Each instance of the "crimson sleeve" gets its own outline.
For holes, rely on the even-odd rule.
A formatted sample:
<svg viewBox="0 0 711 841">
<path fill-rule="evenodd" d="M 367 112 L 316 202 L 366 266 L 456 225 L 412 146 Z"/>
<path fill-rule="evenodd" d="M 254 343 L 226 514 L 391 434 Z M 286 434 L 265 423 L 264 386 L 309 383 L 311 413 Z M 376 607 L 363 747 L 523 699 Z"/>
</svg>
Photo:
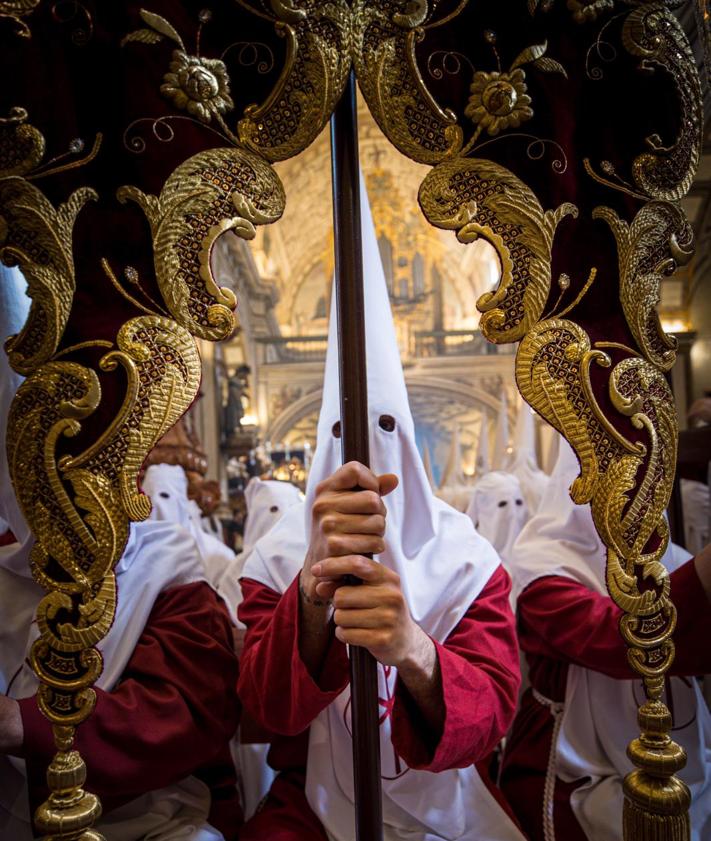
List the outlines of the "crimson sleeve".
<svg viewBox="0 0 711 841">
<path fill-rule="evenodd" d="M 346 647 L 331 634 L 319 677 L 312 676 L 301 658 L 299 646 L 299 596 L 297 576 L 282 596 L 261 583 L 245 578 L 241 579 L 243 598 L 238 610 L 239 618 L 247 628 L 240 664 L 239 694 L 245 709 L 256 722 L 270 732 L 284 736 L 295 736 L 307 729 L 318 714 L 342 692 L 349 680 L 349 668 Z"/>
<path fill-rule="evenodd" d="M 509 605 L 510 579 L 503 567 L 499 567 L 491 577 L 486 586 L 442 645 L 435 642 L 440 669 L 445 716 L 441 734 L 431 734 L 403 683 L 397 680 L 392 725 L 392 741 L 397 752 L 411 768 L 433 772 L 465 767 L 487 757 L 507 731 L 514 717 L 520 682 L 519 658 L 514 617 Z"/>
<path fill-rule="evenodd" d="M 636 677 L 627 660 L 627 648 L 619 632 L 619 621 L 623 613 L 608 596 L 597 593 L 577 582 L 561 576 L 549 576 L 536 580 L 523 591 L 518 602 L 520 641 L 525 653 L 576 664 L 616 679 L 630 679 Z M 673 637 L 676 647 L 676 655 L 669 674 L 677 676 L 693 676 L 711 672 L 711 652 L 707 646 L 699 645 L 697 640 L 711 637 L 711 611 L 692 558 L 670 575 L 671 597 L 678 610 L 678 621 Z"/>
<path fill-rule="evenodd" d="M 87 789 L 100 796 L 107 811 L 145 793 L 178 782 L 219 757 L 236 730 L 240 713 L 236 693 L 238 667 L 232 644 L 231 625 L 226 611 L 208 584 L 201 582 L 175 587 L 160 594 L 120 682 L 112 692 L 96 689 L 97 701 L 93 714 L 77 729 L 75 743 L 88 767 Z M 50 725 L 38 709 L 34 696 L 19 701 L 24 729 L 23 755 L 27 764 L 30 788 L 44 788 L 44 773 L 55 751 Z"/>
</svg>

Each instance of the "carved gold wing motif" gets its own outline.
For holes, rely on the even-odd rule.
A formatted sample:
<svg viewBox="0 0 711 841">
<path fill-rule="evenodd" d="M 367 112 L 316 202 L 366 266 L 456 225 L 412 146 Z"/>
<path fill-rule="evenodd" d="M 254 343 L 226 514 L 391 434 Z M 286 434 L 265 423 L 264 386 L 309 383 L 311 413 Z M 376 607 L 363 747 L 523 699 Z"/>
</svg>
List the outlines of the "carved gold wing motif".
<svg viewBox="0 0 711 841">
<path fill-rule="evenodd" d="M 669 536 L 664 516 L 675 473 L 677 426 L 673 399 L 664 374 L 675 362 L 676 341 L 663 332 L 656 310 L 663 278 L 692 257 L 693 235 L 677 201 L 687 191 L 699 158 L 702 117 L 699 79 L 687 38 L 664 2 L 637 4 L 614 15 L 613 0 L 569 4 L 572 17 L 551 13 L 552 3 L 528 2 L 528 20 L 515 3 L 505 8 L 511 23 L 490 4 L 461 3 L 438 19 L 436 3 L 357 3 L 355 58 L 361 90 L 384 133 L 403 154 L 433 167 L 420 187 L 419 201 L 430 223 L 454 231 L 461 242 L 485 238 L 496 250 L 502 273 L 496 289 L 480 298 L 481 331 L 494 342 L 519 341 L 515 374 L 522 397 L 573 445 L 582 469 L 570 492 L 576 504 L 589 503 L 596 527 L 607 548 L 608 593 L 625 613 L 621 625 L 631 664 L 644 681 L 648 699 L 639 711 L 640 736 L 628 749 L 637 769 L 625 779 L 625 841 L 688 838 L 689 789 L 674 775 L 685 765 L 684 752 L 670 739 L 671 718 L 662 698 L 664 675 L 675 656 L 671 636 L 677 621 L 667 571 L 661 561 Z M 606 104 L 594 87 L 613 69 L 590 68 L 589 59 L 604 42 L 610 49 L 597 55 L 609 66 L 627 51 L 653 83 L 671 82 L 676 93 L 676 135 L 667 127 L 646 137 L 647 150 L 634 152 L 629 162 L 630 182 L 603 155 L 619 155 L 618 144 L 600 135 L 577 104 L 589 89 L 593 108 Z M 430 83 L 447 74 L 431 72 L 430 62 L 436 51 L 449 58 L 453 76 L 472 70 L 468 100 L 462 95 L 459 77 L 437 89 L 460 105 L 438 106 L 420 67 L 428 68 Z M 504 28 L 508 37 L 538 39 L 519 53 L 507 72 L 502 64 Z M 559 152 L 546 178 L 535 170 L 545 144 Z M 562 127 L 551 137 L 514 130 L 523 124 L 550 126 L 553 119 Z M 624 101 L 625 86 L 638 84 L 628 71 L 617 69 L 617 89 L 607 89 Z M 557 74 L 561 88 L 537 85 L 535 73 Z M 564 66 L 547 52 L 550 44 L 578 62 Z M 572 248 L 569 239 L 559 246 L 561 230 L 585 231 Z M 577 145 L 595 150 L 597 142 L 604 151 L 575 160 Z M 552 277 L 557 264 L 560 295 L 554 304 Z M 624 108 L 620 106 L 614 129 L 625 132 Z M 467 117 L 476 125 L 471 139 L 464 143 Z M 574 119 L 580 119 L 580 139 L 567 131 Z M 525 155 L 512 153 L 522 137 L 529 145 Z M 613 238 L 617 255 L 606 251 L 605 232 Z M 570 280 L 584 268 L 588 277 L 584 285 Z M 606 341 L 604 323 L 614 323 L 613 341 Z M 593 29 L 593 45 L 586 51 L 582 45 Z M 606 298 L 595 290 L 600 282 L 610 292 Z M 598 124 L 611 125 L 606 109 Z M 610 206 L 600 204 L 604 187 Z M 561 310 L 569 289 L 573 300 Z M 603 175 L 589 161 L 599 161 Z"/>
</svg>

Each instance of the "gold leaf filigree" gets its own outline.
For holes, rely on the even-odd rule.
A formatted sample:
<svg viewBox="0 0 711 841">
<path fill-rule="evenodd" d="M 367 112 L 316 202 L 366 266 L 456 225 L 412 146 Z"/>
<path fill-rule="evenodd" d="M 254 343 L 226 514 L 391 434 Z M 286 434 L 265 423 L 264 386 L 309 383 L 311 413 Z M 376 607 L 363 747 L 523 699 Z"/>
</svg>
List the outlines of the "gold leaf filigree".
<svg viewBox="0 0 711 841">
<path fill-rule="evenodd" d="M 308 0 L 295 9 L 293 2 L 274 1 L 270 4 L 276 16 L 275 21 L 277 32 L 286 38 L 287 46 L 285 66 L 279 79 L 266 102 L 248 107 L 237 129 L 240 142 L 272 162 L 288 159 L 308 147 L 323 129 L 342 94 L 351 64 L 351 13 L 345 0 L 324 3 Z"/>
<path fill-rule="evenodd" d="M 0 0 L 0 18 L 10 19 L 15 25 L 17 29 L 17 34 L 23 37 L 31 37 L 31 32 L 29 26 L 22 19 L 30 14 L 36 9 L 41 0 Z"/>
<path fill-rule="evenodd" d="M 657 307 L 660 301 L 662 280 L 679 266 L 688 263 L 693 254 L 693 232 L 685 216 L 678 206 L 667 202 L 648 202 L 637 213 L 630 225 L 609 208 L 597 208 L 592 216 L 605 220 L 614 234 L 617 244 L 620 278 L 620 299 L 628 325 L 646 358 L 663 370 L 669 370 L 676 360 L 676 338 L 665 333 L 658 316 Z"/>
<path fill-rule="evenodd" d="M 40 163 L 45 153 L 45 141 L 43 135 L 35 128 L 27 123 L 28 115 L 26 110 L 19 107 L 11 108 L 8 117 L 0 118 L 0 178 L 16 175 L 24 175 L 30 172 Z"/>
<path fill-rule="evenodd" d="M 372 3 L 367 0 L 355 0 L 352 13 L 354 30 L 353 59 L 360 87 L 372 115 L 391 142 L 404 154 L 416 161 L 433 165 L 441 161 L 445 156 L 457 154 L 463 147 L 463 132 L 453 111 L 440 108 L 428 90 L 417 65 L 415 49 L 420 33 L 418 21 L 422 19 L 422 5 L 427 11 L 427 3 Z"/>
<path fill-rule="evenodd" d="M 549 293 L 551 278 L 551 250 L 556 227 L 565 216 L 578 214 L 576 208 L 567 202 L 554 211 L 544 211 L 534 193 L 510 171 L 491 161 L 476 159 L 454 159 L 440 164 L 429 173 L 421 185 L 419 198 L 424 214 L 433 225 L 457 231 L 458 239 L 465 243 L 482 237 L 495 248 L 501 267 L 501 278 L 497 291 L 481 296 L 476 305 L 484 313 L 479 327 L 487 338 L 496 342 L 516 341 L 540 318 Z"/>
<path fill-rule="evenodd" d="M 210 254 L 219 235 L 231 229 L 247 240 L 255 235 L 255 225 L 273 222 L 282 214 L 285 200 L 283 188 L 273 169 L 259 157 L 245 150 L 226 148 L 219 148 L 199 153 L 181 164 L 166 181 L 159 197 L 145 194 L 131 185 L 120 188 L 117 195 L 120 201 L 134 201 L 142 208 L 149 222 L 153 236 L 154 260 L 157 281 L 169 311 L 179 323 L 201 338 L 215 340 L 226 338 L 234 328 L 235 297 L 231 290 L 216 285 L 210 266 Z"/>
<path fill-rule="evenodd" d="M 33 650 L 33 665 L 43 683 L 39 704 L 53 723 L 74 727 L 89 715 L 94 698 L 89 688 L 101 667 L 100 655 L 93 648 L 105 635 L 112 624 L 116 603 L 116 584 L 113 571 L 127 541 L 129 519 L 145 518 L 151 510 L 147 499 L 137 492 L 136 476 L 149 450 L 190 405 L 199 388 L 200 364 L 193 336 L 169 319 L 153 316 L 131 319 L 118 331 L 117 348 L 104 355 L 99 366 L 108 373 L 123 367 L 128 385 L 122 408 L 107 432 L 91 447 L 78 456 L 57 456 L 60 439 L 77 435 L 82 420 L 94 412 L 102 396 L 97 373 L 74 362 L 56 361 L 47 363 L 22 383 L 11 407 L 7 427 L 8 460 L 18 502 L 37 540 L 31 555 L 32 575 L 49 592 L 37 610 L 39 638 Z"/>
<path fill-rule="evenodd" d="M 679 134 L 672 144 L 665 144 L 657 134 L 646 139 L 651 151 L 639 155 L 633 163 L 633 178 L 639 189 L 652 198 L 674 201 L 679 199 L 688 191 L 699 163 L 703 124 L 703 101 L 697 67 L 689 42 L 680 24 L 663 2 L 651 2 L 634 9 L 623 23 L 622 41 L 630 53 L 641 58 L 641 68 L 648 70 L 654 67 L 672 75 L 676 87 L 679 107 Z"/>
<path fill-rule="evenodd" d="M 55 209 L 39 189 L 18 175 L 0 180 L 0 259 L 7 263 L 19 265 L 28 282 L 28 294 L 32 299 L 32 305 L 26 325 L 18 335 L 10 339 L 6 346 L 11 366 L 20 373 L 29 374 L 55 353 L 65 328 L 76 286 L 72 248 L 73 228 L 77 215 L 87 202 L 98 198 L 96 191 L 86 187 L 77 189 L 65 203 Z"/>
</svg>

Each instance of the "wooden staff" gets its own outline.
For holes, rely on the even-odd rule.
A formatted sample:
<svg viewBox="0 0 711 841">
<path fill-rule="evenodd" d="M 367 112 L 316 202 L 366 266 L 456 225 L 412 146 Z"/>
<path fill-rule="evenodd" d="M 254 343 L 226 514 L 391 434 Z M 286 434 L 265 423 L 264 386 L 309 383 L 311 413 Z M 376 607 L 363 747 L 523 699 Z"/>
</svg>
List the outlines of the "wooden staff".
<svg viewBox="0 0 711 841">
<path fill-rule="evenodd" d="M 338 332 L 342 454 L 344 463 L 355 460 L 369 467 L 369 437 L 361 224 L 355 75 L 351 72 L 344 93 L 331 118 L 331 145 L 335 256 L 335 289 Z M 366 648 L 350 646 L 352 736 L 354 774 L 356 841 L 381 841 L 383 837 L 379 729 L 379 712 L 377 662 Z"/>
</svg>

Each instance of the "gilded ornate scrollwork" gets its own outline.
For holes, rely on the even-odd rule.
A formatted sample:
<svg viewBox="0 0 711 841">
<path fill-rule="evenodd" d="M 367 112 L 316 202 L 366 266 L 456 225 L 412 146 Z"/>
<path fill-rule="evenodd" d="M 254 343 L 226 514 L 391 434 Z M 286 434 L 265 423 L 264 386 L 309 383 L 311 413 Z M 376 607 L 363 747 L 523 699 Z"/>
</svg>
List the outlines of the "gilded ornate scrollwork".
<svg viewBox="0 0 711 841">
<path fill-rule="evenodd" d="M 684 196 L 690 188 L 700 157 L 700 136 L 703 124 L 703 111 L 700 81 L 691 46 L 679 22 L 663 2 L 643 3 L 631 12 L 625 20 L 622 32 L 622 41 L 629 52 L 640 58 L 642 69 L 655 69 L 671 74 L 676 88 L 679 108 L 679 134 L 672 143 L 666 145 L 658 135 L 648 136 L 647 141 L 650 151 L 640 154 L 633 162 L 633 177 L 636 185 L 643 193 L 651 198 L 675 201 Z"/>
<path fill-rule="evenodd" d="M 551 255 L 553 239 L 557 226 L 565 216 L 578 214 L 575 206 L 567 202 L 554 211 L 544 211 L 533 191 L 510 171 L 492 161 L 467 158 L 458 158 L 438 164 L 427 176 L 420 187 L 419 198 L 424 214 L 434 226 L 455 230 L 460 241 L 466 243 L 482 237 L 495 248 L 501 268 L 501 278 L 496 292 L 486 292 L 476 304 L 483 314 L 480 325 L 482 332 L 492 341 L 499 343 L 517 341 L 540 318 L 549 293 L 551 281 Z"/>
<path fill-rule="evenodd" d="M 65 328 L 76 285 L 72 247 L 72 235 L 76 217 L 87 202 L 97 198 L 96 191 L 86 186 L 75 191 L 68 200 L 56 209 L 35 185 L 19 176 L 11 176 L 0 180 L 0 259 L 9 264 L 19 264 L 28 282 L 28 293 L 33 302 L 27 324 L 17 336 L 10 338 L 7 348 L 12 366 L 20 373 L 28 374 L 54 354 Z"/>
<path fill-rule="evenodd" d="M 281 217 L 285 200 L 283 188 L 276 174 L 261 158 L 245 150 L 222 148 L 199 153 L 180 165 L 167 180 L 159 197 L 148 195 L 131 186 L 119 188 L 118 199 L 135 201 L 143 210 L 150 224 L 153 237 L 155 272 L 164 300 L 174 318 L 200 338 L 215 340 L 227 337 L 233 331 L 235 299 L 231 290 L 217 286 L 211 271 L 210 258 L 215 240 L 229 229 L 247 240 L 255 237 L 255 224 L 267 224 Z"/>
<path fill-rule="evenodd" d="M 280 78 L 264 104 L 248 106 L 238 128 L 240 143 L 272 162 L 284 160 L 307 148 L 316 138 L 327 122 L 343 91 L 351 63 L 351 13 L 345 0 L 324 3 L 313 0 L 290 1 L 272 0 L 271 4 L 276 30 L 287 41 L 287 59 Z"/>
<path fill-rule="evenodd" d="M 620 298 L 626 319 L 633 334 L 646 359 L 663 370 L 668 370 L 674 365 L 677 340 L 664 332 L 657 311 L 661 295 L 661 284 L 664 277 L 673 273 L 678 266 L 687 264 L 693 254 L 693 232 L 686 217 L 677 205 L 666 202 L 649 202 L 641 208 L 629 225 L 613 210 L 601 207 L 594 211 L 593 216 L 606 221 L 615 236 L 619 261 L 620 285 Z"/>
<path fill-rule="evenodd" d="M 453 112 L 441 108 L 429 93 L 418 67 L 415 55 L 415 46 L 421 35 L 420 27 L 431 12 L 426 1 L 414 4 L 400 0 L 395 3 L 385 0 L 356 0 L 353 7 L 354 33 L 353 58 L 360 87 L 373 116 L 393 144 L 407 156 L 421 163 L 436 164 L 446 155 L 456 154 L 463 146 L 463 132 Z"/>
<path fill-rule="evenodd" d="M 0 5 L 0 19 L 5 18 L 11 20 L 14 24 L 16 28 L 17 34 L 23 37 L 30 37 L 31 33 L 29 26 L 22 18 L 27 16 L 32 13 L 39 4 L 41 0 L 1 0 Z"/>
<path fill-rule="evenodd" d="M 630 2 L 616 15 L 613 0 L 567 0 L 575 28 L 560 15 L 548 15 L 556 0 L 527 0 L 528 21 L 517 28 L 518 37 L 529 39 L 532 18 L 538 33 L 550 26 L 553 36 L 523 50 L 504 74 L 499 50 L 504 19 L 485 5 L 458 4 L 448 21 L 468 8 L 471 20 L 497 18 L 502 31 L 466 32 L 470 42 L 477 36 L 493 50 L 497 70 L 480 70 L 485 48 L 464 46 L 448 33 L 433 54 L 456 55 L 456 73 L 468 66 L 474 74 L 468 100 L 451 85 L 459 109 L 440 108 L 424 84 L 416 49 L 436 26 L 433 3 L 393 3 L 357 1 L 355 59 L 361 89 L 378 123 L 394 145 L 412 159 L 434 166 L 421 185 L 419 201 L 430 223 L 454 231 L 462 243 L 483 238 L 495 248 L 502 272 L 498 288 L 478 299 L 481 332 L 494 342 L 520 341 L 516 363 L 517 384 L 525 400 L 570 441 L 580 460 L 581 472 L 570 490 L 575 503 L 589 503 L 597 530 L 607 548 L 607 585 L 611 596 L 624 613 L 621 626 L 631 665 L 644 681 L 648 699 L 639 712 L 640 736 L 628 749 L 637 769 L 625 779 L 624 833 L 626 841 L 681 841 L 688 837 L 689 790 L 675 775 L 684 765 L 684 753 L 671 739 L 671 717 L 662 700 L 664 676 L 675 655 L 671 636 L 677 621 L 667 572 L 661 560 L 670 535 L 664 517 L 674 479 L 677 431 L 674 402 L 664 375 L 674 363 L 676 342 L 662 330 L 657 311 L 662 279 L 692 257 L 692 231 L 677 202 L 688 189 L 699 158 L 702 122 L 700 84 L 688 41 L 666 2 Z M 616 139 L 597 136 L 597 129 L 568 97 L 583 97 L 591 86 L 608 84 L 606 73 L 591 73 L 578 44 L 598 19 L 606 38 L 603 60 L 613 64 L 620 53 L 613 40 L 637 59 L 646 79 L 674 82 L 678 107 L 666 109 L 677 135 L 648 134 L 647 150 L 630 160 L 631 178 L 626 182 L 604 156 L 618 155 Z M 502 149 L 505 139 L 521 136 L 543 143 L 539 137 L 508 131 L 522 124 L 535 125 L 541 89 L 521 67 L 523 57 L 533 70 L 557 74 L 558 89 L 546 84 L 547 106 L 558 105 L 555 120 L 570 128 L 569 110 L 588 126 L 577 138 L 565 129 L 557 134 L 561 164 L 552 171 L 567 176 L 549 189 L 539 172 L 526 184 L 527 162 Z M 599 96 L 600 122 L 610 126 L 605 97 L 618 97 L 626 71 L 619 61 L 614 82 Z M 588 280 L 574 291 L 572 303 L 562 303 L 582 260 L 588 263 Z M 606 223 L 613 235 L 617 253 L 607 252 L 595 219 Z M 581 231 L 574 247 L 555 231 L 567 215 L 568 230 Z M 551 279 L 556 258 L 560 267 L 558 300 L 553 304 Z M 614 313 L 614 341 L 592 341 L 591 336 L 605 336 L 610 313 Z M 592 170 L 590 149 L 599 149 L 604 177 Z M 465 144 L 462 130 L 468 118 L 476 124 L 475 135 Z M 600 189 L 609 189 L 616 208 L 601 206 Z M 566 65 L 543 54 L 551 42 Z M 542 195 L 555 196 L 554 209 L 545 211 Z M 617 114 L 625 114 L 624 93 L 616 102 Z M 479 157 L 491 147 L 493 161 Z M 627 219 L 620 209 L 634 207 Z"/>
<path fill-rule="evenodd" d="M 199 385 L 200 369 L 196 343 L 188 331 L 166 318 L 148 316 L 133 319 L 120 328 L 116 348 L 103 357 L 99 367 L 109 373 L 121 365 L 129 383 L 120 413 L 98 442 L 77 457 L 56 455 L 60 440 L 78 435 L 83 421 L 95 411 L 102 397 L 98 375 L 91 369 L 73 362 L 53 361 L 42 365 L 23 382 L 12 404 L 7 427 L 8 462 L 18 502 L 37 540 L 31 554 L 32 575 L 48 592 L 37 607 L 38 638 L 31 650 L 31 663 L 40 681 L 37 704 L 53 724 L 59 751 L 49 772 L 55 784 L 49 801 L 38 811 L 37 826 L 53 835 L 64 820 L 63 792 L 72 788 L 78 828 L 89 828 L 101 812 L 97 799 L 82 790 L 86 772 L 82 759 L 71 749 L 74 729 L 92 713 L 96 695 L 91 687 L 102 670 L 102 658 L 96 647 L 112 626 L 117 596 L 114 569 L 128 539 L 129 519 L 144 519 L 151 509 L 146 499 L 137 493 L 136 476 L 147 453 L 164 432 L 173 425 L 194 399 Z"/>
</svg>

